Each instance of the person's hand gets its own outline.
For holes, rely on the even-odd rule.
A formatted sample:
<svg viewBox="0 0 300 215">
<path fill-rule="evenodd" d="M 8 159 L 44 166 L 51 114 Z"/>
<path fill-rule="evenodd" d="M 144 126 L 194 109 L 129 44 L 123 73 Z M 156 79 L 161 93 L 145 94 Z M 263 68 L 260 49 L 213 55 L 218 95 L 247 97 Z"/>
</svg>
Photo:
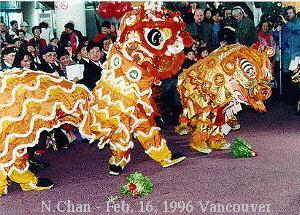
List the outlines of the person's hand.
<svg viewBox="0 0 300 215">
<path fill-rule="evenodd" d="M 234 32 L 236 31 L 233 27 L 229 26 L 225 26 L 224 28 L 226 28 Z"/>
<path fill-rule="evenodd" d="M 275 30 L 277 31 L 281 31 L 282 30 L 282 26 L 279 25 Z"/>
<path fill-rule="evenodd" d="M 285 24 L 288 22 L 284 17 L 283 15 L 280 15 L 280 20 Z"/>
<path fill-rule="evenodd" d="M 226 41 L 221 41 L 220 43 L 220 47 L 223 47 L 228 44 L 227 43 Z"/>
</svg>

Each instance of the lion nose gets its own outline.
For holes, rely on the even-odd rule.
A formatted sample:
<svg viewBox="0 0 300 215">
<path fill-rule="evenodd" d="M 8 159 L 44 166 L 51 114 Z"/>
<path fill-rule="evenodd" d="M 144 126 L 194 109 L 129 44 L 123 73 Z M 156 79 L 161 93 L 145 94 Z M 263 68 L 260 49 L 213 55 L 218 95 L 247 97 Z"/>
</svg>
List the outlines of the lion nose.
<svg viewBox="0 0 300 215">
<path fill-rule="evenodd" d="M 268 89 L 264 88 L 261 90 L 261 93 L 264 95 L 268 95 L 269 92 Z"/>
<path fill-rule="evenodd" d="M 269 87 L 265 87 L 261 89 L 261 94 L 266 98 L 268 98 L 271 94 L 271 89 Z"/>
</svg>

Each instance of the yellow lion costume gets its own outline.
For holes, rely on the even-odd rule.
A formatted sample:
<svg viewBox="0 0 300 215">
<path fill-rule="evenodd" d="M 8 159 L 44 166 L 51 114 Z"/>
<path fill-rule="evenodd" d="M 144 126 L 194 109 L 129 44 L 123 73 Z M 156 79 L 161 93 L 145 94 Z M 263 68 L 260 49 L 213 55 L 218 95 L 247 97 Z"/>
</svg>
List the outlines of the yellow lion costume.
<svg viewBox="0 0 300 215">
<path fill-rule="evenodd" d="M 183 72 L 179 77 L 178 88 L 184 110 L 180 118 L 180 125 L 176 127 L 176 131 L 181 134 L 192 133 L 190 144 L 191 148 L 203 153 L 209 154 L 213 149 L 227 149 L 228 145 L 224 139 L 224 135 L 228 134 L 230 127 L 226 124 L 241 108 L 240 102 L 251 106 L 258 111 L 266 111 L 263 101 L 271 95 L 271 91 L 269 84 L 272 79 L 271 68 L 270 62 L 268 58 L 274 54 L 274 49 L 268 48 L 261 52 L 238 44 L 234 44 L 220 48 L 211 53 L 207 58 L 201 60 Z"/>
<path fill-rule="evenodd" d="M 119 36 L 116 44 L 110 47 L 107 60 L 103 66 L 102 76 L 95 89 L 91 93 L 85 86 L 72 83 L 62 78 L 40 72 L 24 70 L 9 71 L 0 74 L 0 196 L 7 192 L 7 177 L 20 184 L 23 190 L 39 190 L 50 189 L 53 185 L 50 181 L 36 177 L 33 173 L 28 170 L 28 163 L 27 148 L 35 145 L 41 131 L 50 130 L 65 123 L 73 124 L 79 127 L 80 133 L 91 141 L 99 139 L 99 147 L 103 148 L 106 144 L 110 145 L 112 156 L 110 160 L 110 173 L 118 175 L 130 160 L 130 151 L 134 145 L 131 139 L 136 136 L 148 155 L 164 167 L 170 166 L 183 160 L 185 156 L 172 154 L 151 116 L 153 111 L 150 101 L 152 84 L 177 73 L 184 59 L 183 48 L 191 45 L 192 41 L 188 33 L 184 32 L 185 26 L 178 12 L 173 12 L 163 9 L 159 3 L 154 4 L 150 2 L 143 7 L 125 14 L 121 21 Z"/>
</svg>

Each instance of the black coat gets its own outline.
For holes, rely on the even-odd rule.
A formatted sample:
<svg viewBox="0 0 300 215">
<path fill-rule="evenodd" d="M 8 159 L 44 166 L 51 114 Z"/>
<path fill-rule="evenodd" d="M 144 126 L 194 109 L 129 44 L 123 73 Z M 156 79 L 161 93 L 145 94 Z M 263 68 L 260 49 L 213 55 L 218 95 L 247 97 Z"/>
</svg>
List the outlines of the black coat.
<svg viewBox="0 0 300 215">
<path fill-rule="evenodd" d="M 70 46 L 71 42 L 70 41 L 70 34 L 69 34 L 64 31 L 63 31 L 60 38 L 60 42 L 62 46 L 66 47 Z M 77 30 L 74 30 L 74 34 L 75 33 L 78 40 L 79 41 L 77 41 L 79 45 L 82 41 L 83 43 L 83 36 L 81 32 Z"/>
<path fill-rule="evenodd" d="M 38 69 L 44 72 L 51 74 L 56 72 L 60 75 L 59 76 L 63 77 L 67 76 L 66 75 L 61 69 L 58 65 L 51 65 L 51 66 L 43 60 L 42 61 L 42 62 L 39 66 L 38 64 Z"/>
<path fill-rule="evenodd" d="M 4 34 L 6 35 L 0 35 L 0 44 L 1 46 L 2 42 L 7 42 L 5 43 L 11 44 L 13 42 L 13 38 L 9 35 L 9 33 Z"/>
<path fill-rule="evenodd" d="M 97 81 L 100 80 L 101 76 L 102 68 L 91 61 L 87 63 L 86 62 L 83 74 L 83 79 L 78 82 L 80 84 L 84 84 L 88 89 L 92 90 L 95 88 L 96 84 Z"/>
</svg>

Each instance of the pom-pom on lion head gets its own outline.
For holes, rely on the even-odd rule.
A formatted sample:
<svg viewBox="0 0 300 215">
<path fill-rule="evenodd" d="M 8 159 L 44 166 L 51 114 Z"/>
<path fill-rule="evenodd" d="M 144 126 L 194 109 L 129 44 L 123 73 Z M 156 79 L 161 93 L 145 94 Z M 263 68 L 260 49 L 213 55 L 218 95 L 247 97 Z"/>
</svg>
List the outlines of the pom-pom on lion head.
<svg viewBox="0 0 300 215">
<path fill-rule="evenodd" d="M 120 24 L 118 42 L 124 56 L 128 59 L 133 61 L 147 70 L 150 74 L 158 79 L 164 79 L 170 77 L 178 72 L 182 64 L 185 57 L 183 51 L 184 47 L 189 47 L 192 43 L 192 39 L 188 33 L 184 31 L 185 27 L 185 24 L 180 16 L 180 12 L 172 12 L 162 7 L 162 2 L 154 2 L 145 2 L 144 5 L 136 9 L 125 14 L 122 19 Z"/>
</svg>

